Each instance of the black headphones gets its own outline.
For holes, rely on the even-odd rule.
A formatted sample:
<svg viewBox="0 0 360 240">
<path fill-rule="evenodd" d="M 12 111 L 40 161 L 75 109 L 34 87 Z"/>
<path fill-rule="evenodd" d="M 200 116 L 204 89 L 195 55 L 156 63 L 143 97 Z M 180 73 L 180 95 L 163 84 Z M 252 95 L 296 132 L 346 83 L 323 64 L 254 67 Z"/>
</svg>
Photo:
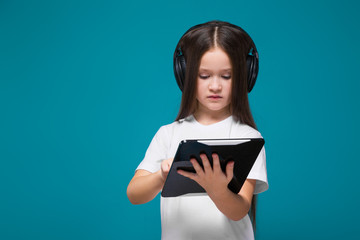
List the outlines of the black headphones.
<svg viewBox="0 0 360 240">
<path fill-rule="evenodd" d="M 252 90 L 255 84 L 258 73 L 259 65 L 259 58 L 257 50 L 255 44 L 251 38 L 243 29 L 238 26 L 225 22 L 215 21 L 205 23 L 194 26 L 184 33 L 176 47 L 174 54 L 173 61 L 173 65 L 175 77 L 178 85 L 181 91 L 183 91 L 186 68 L 186 63 L 185 58 L 180 48 L 179 44 L 182 38 L 189 32 L 195 29 L 200 28 L 206 26 L 226 26 L 231 27 L 240 31 L 249 37 L 251 41 L 251 49 L 246 58 L 247 69 L 248 77 L 247 75 L 248 89 L 247 89 L 249 93 Z"/>
</svg>

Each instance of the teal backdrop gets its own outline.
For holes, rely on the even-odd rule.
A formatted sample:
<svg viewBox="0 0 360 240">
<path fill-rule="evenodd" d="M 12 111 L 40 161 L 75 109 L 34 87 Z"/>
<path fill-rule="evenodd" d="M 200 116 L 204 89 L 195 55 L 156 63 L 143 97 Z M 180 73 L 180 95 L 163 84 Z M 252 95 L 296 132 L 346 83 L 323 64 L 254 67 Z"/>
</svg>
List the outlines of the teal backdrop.
<svg viewBox="0 0 360 240">
<path fill-rule="evenodd" d="M 260 54 L 260 70 L 256 86 L 250 96 L 252 110 L 258 127 L 266 141 L 268 175 L 270 187 L 268 191 L 259 195 L 256 239 L 359 239 L 359 188 L 357 182 L 360 166 L 359 149 L 359 108 L 360 4 L 356 0 L 328 1 L 323 0 L 281 1 L 206 0 L 192 1 L 96 1 L 86 0 L 38 1 L 12 1 L 0 0 L 0 239 L 55 239 L 161 239 L 159 197 L 144 205 L 131 205 L 127 199 L 126 188 L 158 127 L 174 120 L 178 111 L 181 95 L 173 76 L 172 55 L 178 40 L 190 26 L 215 19 L 228 21 L 243 27 L 253 38 Z"/>
</svg>

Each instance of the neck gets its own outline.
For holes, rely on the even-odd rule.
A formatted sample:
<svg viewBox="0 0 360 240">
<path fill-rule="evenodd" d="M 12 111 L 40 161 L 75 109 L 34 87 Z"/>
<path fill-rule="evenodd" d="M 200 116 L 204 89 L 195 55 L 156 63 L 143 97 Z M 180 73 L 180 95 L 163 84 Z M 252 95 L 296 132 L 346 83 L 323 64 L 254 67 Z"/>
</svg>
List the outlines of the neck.
<svg viewBox="0 0 360 240">
<path fill-rule="evenodd" d="M 231 113 L 229 108 L 224 109 L 217 111 L 213 111 L 197 108 L 193 115 L 198 122 L 202 124 L 207 125 L 213 124 L 221 121 L 231 116 Z"/>
</svg>

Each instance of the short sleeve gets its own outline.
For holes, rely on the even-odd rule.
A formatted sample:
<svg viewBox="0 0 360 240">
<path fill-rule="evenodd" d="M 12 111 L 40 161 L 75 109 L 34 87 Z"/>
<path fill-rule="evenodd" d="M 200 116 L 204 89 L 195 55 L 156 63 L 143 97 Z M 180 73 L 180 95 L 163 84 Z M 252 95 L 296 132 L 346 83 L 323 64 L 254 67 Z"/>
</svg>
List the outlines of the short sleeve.
<svg viewBox="0 0 360 240">
<path fill-rule="evenodd" d="M 254 192 L 254 194 L 258 194 L 263 192 L 267 190 L 268 188 L 267 170 L 266 167 L 266 159 L 265 148 L 263 147 L 258 156 L 247 178 L 250 179 L 254 179 L 256 180 L 256 184 Z"/>
<path fill-rule="evenodd" d="M 267 176 L 266 160 L 265 147 L 263 147 L 260 152 L 254 164 L 247 177 L 248 179 L 252 179 L 256 180 L 256 185 L 254 190 L 254 194 L 258 194 L 263 192 L 267 190 L 269 188 Z M 237 133 L 238 133 L 240 137 L 249 138 L 263 138 L 261 134 L 255 129 L 247 125 L 239 125 L 239 129 L 237 129 Z"/>
<path fill-rule="evenodd" d="M 153 138 L 145 154 L 145 156 L 141 163 L 139 165 L 136 170 L 146 170 L 153 173 L 154 172 L 158 171 L 160 169 L 161 163 L 166 157 L 168 146 L 167 146 L 170 141 L 168 140 L 168 136 L 165 125 L 164 127 L 163 125 L 157 132 Z"/>
</svg>

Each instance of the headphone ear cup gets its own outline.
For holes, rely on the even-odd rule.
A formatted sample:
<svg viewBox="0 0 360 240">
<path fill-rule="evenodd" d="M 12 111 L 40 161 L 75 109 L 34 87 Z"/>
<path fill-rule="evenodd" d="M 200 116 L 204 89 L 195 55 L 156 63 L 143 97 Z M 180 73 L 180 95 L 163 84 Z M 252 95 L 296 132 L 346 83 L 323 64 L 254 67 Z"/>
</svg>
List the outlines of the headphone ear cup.
<svg viewBox="0 0 360 240">
<path fill-rule="evenodd" d="M 248 55 L 246 60 L 247 68 L 247 80 L 248 92 L 252 92 L 251 91 L 255 84 L 257 76 L 258 70 L 257 60 L 255 56 L 249 55 Z"/>
<path fill-rule="evenodd" d="M 174 63 L 174 71 L 176 80 L 179 87 L 182 92 L 184 87 L 184 83 L 186 68 L 186 63 L 185 59 L 183 55 L 176 57 Z"/>
</svg>

